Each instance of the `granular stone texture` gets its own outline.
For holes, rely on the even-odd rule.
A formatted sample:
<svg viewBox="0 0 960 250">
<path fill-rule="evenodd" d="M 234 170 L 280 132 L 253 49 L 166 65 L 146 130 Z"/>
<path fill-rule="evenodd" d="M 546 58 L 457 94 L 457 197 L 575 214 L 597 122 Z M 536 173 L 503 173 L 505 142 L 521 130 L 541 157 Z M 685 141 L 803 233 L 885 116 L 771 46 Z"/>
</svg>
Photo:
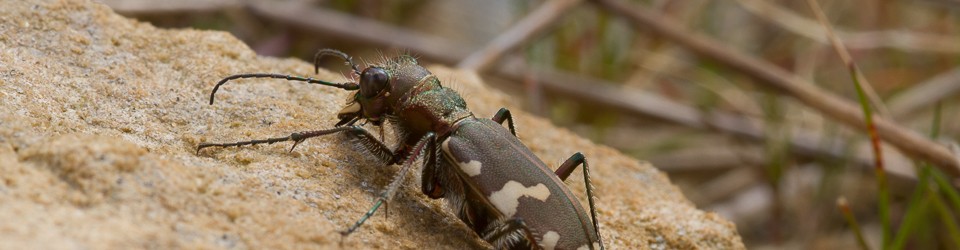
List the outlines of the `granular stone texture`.
<svg viewBox="0 0 960 250">
<path fill-rule="evenodd" d="M 437 201 L 420 194 L 417 174 L 409 175 L 397 197 L 354 234 L 342 239 L 338 233 L 360 217 L 399 168 L 382 165 L 342 135 L 310 139 L 289 152 L 292 143 L 194 151 L 199 142 L 223 142 L 284 136 L 292 132 L 332 127 L 348 93 L 336 89 L 272 79 L 243 80 L 224 85 L 214 106 L 206 104 L 213 85 L 225 75 L 248 72 L 276 72 L 344 82 L 343 74 L 324 71 L 315 76 L 311 65 L 300 60 L 259 57 L 240 41 L 223 31 L 165 30 L 119 16 L 102 4 L 80 0 L 2 0 L 0 11 L 0 240 L 0 249 L 112 249 L 179 248 L 290 249 L 317 248 L 451 249 L 490 248 Z M 444 83 L 461 91 L 477 117 L 490 117 L 500 106 L 513 108 L 521 140 L 548 163 L 557 163 L 579 150 L 590 159 L 602 231 L 610 249 L 740 249 L 744 247 L 733 224 L 714 214 L 697 210 L 661 172 L 646 164 L 552 126 L 548 122 L 520 111 L 503 93 L 485 87 L 474 74 L 440 67 L 429 67 Z M 584 187 L 579 170 L 566 183 L 584 201 Z"/>
</svg>

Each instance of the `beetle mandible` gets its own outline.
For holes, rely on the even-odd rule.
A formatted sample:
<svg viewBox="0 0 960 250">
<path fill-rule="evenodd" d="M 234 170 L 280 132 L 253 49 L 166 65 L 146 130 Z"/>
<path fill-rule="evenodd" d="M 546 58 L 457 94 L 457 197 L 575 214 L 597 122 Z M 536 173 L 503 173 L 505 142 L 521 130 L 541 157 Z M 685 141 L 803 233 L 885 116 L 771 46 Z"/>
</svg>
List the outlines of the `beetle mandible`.
<svg viewBox="0 0 960 250">
<path fill-rule="evenodd" d="M 503 107 L 490 119 L 476 117 L 468 110 L 462 97 L 452 89 L 442 86 L 436 76 L 418 64 L 413 56 L 403 55 L 360 69 L 346 53 L 330 49 L 322 49 L 314 56 L 314 69 L 318 72 L 320 57 L 331 56 L 342 58 L 359 78 L 358 82 L 337 83 L 290 75 L 255 73 L 228 76 L 217 83 L 209 96 L 211 106 L 218 89 L 229 81 L 244 78 L 276 78 L 334 87 L 354 92 L 345 108 L 338 113 L 339 122 L 331 129 L 298 132 L 282 137 L 227 143 L 200 143 L 196 151 L 209 147 L 228 147 L 293 141 L 291 151 L 300 143 L 309 138 L 338 133 L 345 133 L 361 141 L 361 146 L 387 164 L 402 164 L 400 170 L 369 210 L 360 219 L 341 234 L 345 236 L 355 231 L 384 204 L 392 199 L 409 170 L 417 168 L 421 169 L 421 192 L 432 199 L 445 198 L 454 213 L 483 239 L 499 249 L 603 249 L 590 181 L 588 162 L 578 151 L 553 172 L 517 138 L 511 113 Z M 581 164 L 589 203 L 590 217 L 563 181 Z M 385 120 L 398 128 L 399 146 L 393 150 L 360 125 L 367 123 L 380 127 Z"/>
</svg>

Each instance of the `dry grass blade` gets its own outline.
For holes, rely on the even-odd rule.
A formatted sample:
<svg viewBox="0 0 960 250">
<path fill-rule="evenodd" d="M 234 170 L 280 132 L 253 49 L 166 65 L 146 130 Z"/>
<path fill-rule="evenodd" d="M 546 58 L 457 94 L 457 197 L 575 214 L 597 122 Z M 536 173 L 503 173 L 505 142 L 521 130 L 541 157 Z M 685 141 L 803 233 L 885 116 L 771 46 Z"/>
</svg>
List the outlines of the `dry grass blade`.
<svg viewBox="0 0 960 250">
<path fill-rule="evenodd" d="M 858 88 L 862 88 L 870 101 L 881 115 L 886 117 L 890 117 L 890 113 L 872 86 L 861 72 L 843 43 L 836 35 L 833 28 L 829 23 L 825 14 L 815 0 L 809 0 L 807 1 L 815 15 L 820 23 L 824 28 L 827 37 L 833 47 L 847 67 L 851 70 L 853 77 L 861 83 L 857 84 Z M 869 119 L 866 123 L 872 123 Z"/>
<path fill-rule="evenodd" d="M 337 11 L 314 8 L 296 1 L 278 3 L 263 1 L 250 1 L 248 5 L 254 14 L 280 22 L 300 27 L 305 27 L 314 32 L 349 41 L 358 41 L 381 44 L 387 47 L 401 48 L 419 53 L 422 56 L 436 59 L 446 63 L 452 63 L 467 55 L 466 51 L 443 40 L 413 31 L 396 29 L 389 25 L 369 19 L 358 18 Z"/>
<path fill-rule="evenodd" d="M 957 95 L 960 91 L 960 66 L 935 76 L 914 86 L 900 94 L 892 98 L 889 102 L 893 116 L 903 118 L 917 113 L 917 111 L 934 104 L 944 99 Z"/>
<path fill-rule="evenodd" d="M 510 29 L 494 39 L 484 48 L 475 52 L 459 63 L 457 67 L 470 70 L 482 71 L 487 68 L 505 53 L 515 48 L 521 44 L 535 37 L 556 24 L 558 19 L 562 16 L 567 13 L 582 2 L 581 0 L 553 0 L 544 2 L 538 9 L 529 14 Z"/>
</svg>

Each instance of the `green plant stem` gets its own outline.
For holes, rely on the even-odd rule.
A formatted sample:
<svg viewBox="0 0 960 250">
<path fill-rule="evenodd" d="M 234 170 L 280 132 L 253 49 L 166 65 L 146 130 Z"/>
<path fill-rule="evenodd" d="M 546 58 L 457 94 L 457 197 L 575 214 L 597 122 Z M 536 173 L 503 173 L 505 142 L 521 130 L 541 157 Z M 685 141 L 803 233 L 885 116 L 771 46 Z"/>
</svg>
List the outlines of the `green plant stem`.
<svg viewBox="0 0 960 250">
<path fill-rule="evenodd" d="M 941 171 L 937 170 L 938 171 L 933 171 L 932 175 L 934 180 L 938 185 L 952 205 L 954 209 L 960 210 L 960 195 L 947 178 Z"/>
<path fill-rule="evenodd" d="M 837 206 L 846 220 L 848 224 L 854 232 L 859 245 L 862 250 L 868 250 L 870 249 L 865 240 L 861 229 L 856 219 L 853 215 L 845 198 L 841 196 L 841 197 L 837 199 Z"/>
<path fill-rule="evenodd" d="M 934 113 L 934 115 L 931 127 L 931 132 L 930 138 L 935 140 L 938 136 L 939 138 L 941 120 L 942 118 L 942 102 L 937 102 L 935 106 Z"/>
<path fill-rule="evenodd" d="M 938 170 L 932 171 L 932 176 L 942 193 L 946 195 L 948 202 L 949 200 L 954 209 L 960 209 L 960 195 L 944 174 Z M 930 135 L 931 139 L 935 139 L 939 137 L 942 115 L 942 102 L 937 102 L 934 108 L 934 115 L 931 127 Z"/>
<path fill-rule="evenodd" d="M 929 194 L 931 202 L 934 208 L 941 216 L 941 220 L 946 228 L 951 239 L 954 244 L 954 250 L 956 247 L 960 247 L 960 226 L 957 225 L 956 219 L 946 204 L 943 202 L 942 197 L 939 196 L 937 192 L 930 192 Z"/>
<path fill-rule="evenodd" d="M 907 239 L 910 235 L 922 223 L 929 208 L 930 203 L 930 199 L 928 199 L 922 194 L 924 190 L 919 190 L 914 194 L 921 193 L 918 198 L 918 195 L 912 198 L 900 227 L 900 230 L 893 241 L 889 245 L 885 245 L 884 249 L 903 249 L 907 241 Z M 918 186 L 917 189 L 925 189 L 927 188 Z"/>
<path fill-rule="evenodd" d="M 925 203 L 928 196 L 926 195 L 929 191 L 930 167 L 926 164 L 922 164 L 918 171 L 918 182 L 907 204 L 906 214 L 902 221 L 901 226 L 895 235 L 893 242 L 889 245 L 891 249 L 901 249 L 906 242 L 907 238 L 915 231 L 916 225 L 921 224 L 924 217 L 922 214 L 924 214 L 927 206 Z"/>
<path fill-rule="evenodd" d="M 882 230 L 882 246 L 886 246 L 890 239 L 891 233 L 891 227 L 889 207 L 890 206 L 888 185 L 884 167 L 882 150 L 880 146 L 880 141 L 876 127 L 873 121 L 872 112 L 858 76 L 862 75 L 854 62 L 849 62 L 848 68 L 854 83 L 860 105 L 864 114 L 867 128 L 875 158 L 875 174 L 877 178 L 879 207 L 879 215 L 881 220 Z"/>
</svg>

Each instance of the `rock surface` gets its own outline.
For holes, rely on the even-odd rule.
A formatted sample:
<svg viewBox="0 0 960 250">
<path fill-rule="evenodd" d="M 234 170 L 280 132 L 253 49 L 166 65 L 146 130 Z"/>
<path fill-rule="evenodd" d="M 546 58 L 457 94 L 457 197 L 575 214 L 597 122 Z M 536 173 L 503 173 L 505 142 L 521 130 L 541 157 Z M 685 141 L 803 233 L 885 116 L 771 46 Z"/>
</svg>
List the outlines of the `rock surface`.
<svg viewBox="0 0 960 250">
<path fill-rule="evenodd" d="M 258 57 L 244 44 L 225 32 L 189 30 L 165 30 L 119 16 L 103 5 L 83 0 L 43 1 L 2 0 L 0 14 L 0 249 L 250 248 L 255 249 L 328 248 L 454 249 L 490 247 L 448 212 L 441 201 L 431 200 L 419 193 L 418 176 L 410 176 L 396 199 L 354 234 L 342 240 L 337 232 L 356 221 L 397 171 L 397 166 L 383 167 L 340 135 L 308 140 L 291 153 L 288 144 L 206 150 L 198 156 L 193 150 L 198 143 L 284 136 L 292 132 L 332 127 L 347 94 L 335 89 L 273 80 L 245 80 L 228 84 L 219 92 L 217 105 L 206 105 L 209 90 L 223 76 L 245 72 L 273 72 L 312 76 L 312 66 L 300 60 Z M 598 146 L 513 107 L 521 139 L 548 163 L 559 162 L 578 150 L 590 158 L 602 231 L 611 249 L 739 249 L 744 247 L 734 225 L 714 214 L 697 210 L 657 169 L 605 147 Z M 460 90 L 477 116 L 491 116 L 500 106 L 515 107 L 506 96 L 483 85 L 474 74 L 431 66 L 440 79 Z M 584 191 L 582 178 L 572 178 L 566 182 L 582 199 Z M 342 75 L 322 70 L 317 79 L 344 80 Z"/>
</svg>

